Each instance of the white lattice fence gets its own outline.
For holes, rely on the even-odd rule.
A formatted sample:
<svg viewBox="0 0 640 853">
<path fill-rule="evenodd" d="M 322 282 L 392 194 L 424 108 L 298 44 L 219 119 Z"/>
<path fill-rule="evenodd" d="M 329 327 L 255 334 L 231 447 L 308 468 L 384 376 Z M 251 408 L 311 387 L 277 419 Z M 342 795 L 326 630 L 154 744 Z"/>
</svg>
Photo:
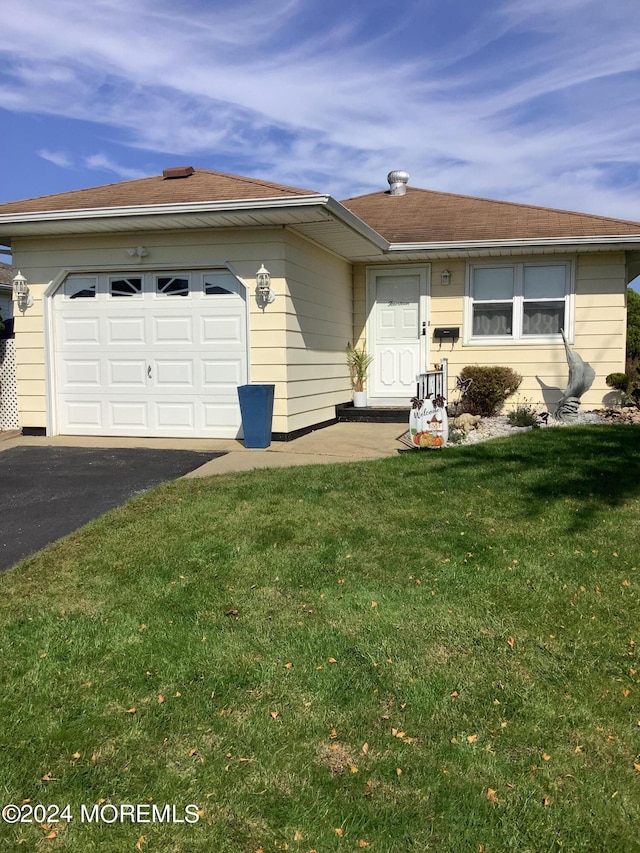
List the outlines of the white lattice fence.
<svg viewBox="0 0 640 853">
<path fill-rule="evenodd" d="M 10 339 L 0 340 L 0 430 L 19 429 L 18 411 L 15 348 L 14 341 Z"/>
</svg>

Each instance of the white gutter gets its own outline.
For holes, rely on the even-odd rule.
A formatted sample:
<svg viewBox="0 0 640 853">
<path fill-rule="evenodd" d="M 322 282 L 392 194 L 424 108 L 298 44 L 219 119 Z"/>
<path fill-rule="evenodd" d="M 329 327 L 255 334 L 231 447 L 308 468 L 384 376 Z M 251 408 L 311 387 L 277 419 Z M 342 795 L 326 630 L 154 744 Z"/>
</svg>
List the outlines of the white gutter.
<svg viewBox="0 0 640 853">
<path fill-rule="evenodd" d="M 501 248 L 551 247 L 568 245 L 573 246 L 611 245 L 613 246 L 628 243 L 640 243 L 640 230 L 638 235 L 595 236 L 581 237 L 558 237 L 515 239 L 489 240 L 448 241 L 412 243 L 389 243 L 389 252 L 421 252 L 451 250 L 467 250 Z"/>
<path fill-rule="evenodd" d="M 4 224 L 21 224 L 68 220 L 77 221 L 77 220 L 157 215 L 172 215 L 186 213 L 231 212 L 315 205 L 326 206 L 330 197 L 325 195 L 302 196 L 224 201 L 196 202 L 126 206 L 102 208 L 86 208 L 7 214 L 0 215 L 0 226 Z"/>
</svg>

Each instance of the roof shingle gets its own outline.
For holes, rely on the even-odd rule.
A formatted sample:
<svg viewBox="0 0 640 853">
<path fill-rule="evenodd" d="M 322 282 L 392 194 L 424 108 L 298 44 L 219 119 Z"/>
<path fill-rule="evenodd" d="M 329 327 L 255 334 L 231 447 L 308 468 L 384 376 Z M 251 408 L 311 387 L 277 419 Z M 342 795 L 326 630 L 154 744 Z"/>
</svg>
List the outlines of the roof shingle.
<svg viewBox="0 0 640 853">
<path fill-rule="evenodd" d="M 99 209 L 213 201 L 222 201 L 315 195 L 314 191 L 291 187 L 247 177 L 242 177 L 197 168 L 190 176 L 182 178 L 167 178 L 156 176 L 12 202 L 0 204 L 0 215 L 28 213 L 43 213 L 57 211 Z"/>
<path fill-rule="evenodd" d="M 347 199 L 340 202 L 391 243 L 418 243 L 576 237 L 640 235 L 640 223 L 593 215 L 473 197 L 408 187 L 405 195 L 392 195 L 388 192 L 379 192 Z"/>
</svg>

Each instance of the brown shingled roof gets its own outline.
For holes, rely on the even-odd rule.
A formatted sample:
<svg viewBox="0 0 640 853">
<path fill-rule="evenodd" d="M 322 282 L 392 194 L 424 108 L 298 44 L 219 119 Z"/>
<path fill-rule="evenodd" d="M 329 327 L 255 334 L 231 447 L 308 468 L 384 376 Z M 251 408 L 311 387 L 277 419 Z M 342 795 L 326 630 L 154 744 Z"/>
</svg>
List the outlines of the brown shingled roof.
<svg viewBox="0 0 640 853">
<path fill-rule="evenodd" d="M 95 209 L 219 201 L 272 198 L 296 196 L 315 195 L 313 191 L 291 187 L 247 177 L 242 177 L 197 168 L 189 177 L 165 179 L 162 175 L 24 200 L 0 204 L 0 214 L 40 213 L 56 211 Z"/>
<path fill-rule="evenodd" d="M 407 187 L 406 195 L 392 195 L 388 192 L 379 192 L 343 200 L 341 203 L 391 243 L 418 243 L 573 237 L 640 235 L 640 223 L 593 215 Z"/>
</svg>

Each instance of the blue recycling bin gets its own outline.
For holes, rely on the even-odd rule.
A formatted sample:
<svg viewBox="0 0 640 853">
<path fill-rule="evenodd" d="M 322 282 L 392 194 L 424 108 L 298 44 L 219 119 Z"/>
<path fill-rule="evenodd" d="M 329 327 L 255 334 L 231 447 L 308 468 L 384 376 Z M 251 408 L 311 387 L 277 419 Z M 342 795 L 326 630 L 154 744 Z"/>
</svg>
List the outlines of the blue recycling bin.
<svg viewBox="0 0 640 853">
<path fill-rule="evenodd" d="M 240 406 L 245 448 L 268 448 L 271 443 L 272 421 L 274 400 L 275 384 L 248 384 L 237 387 Z"/>
</svg>

